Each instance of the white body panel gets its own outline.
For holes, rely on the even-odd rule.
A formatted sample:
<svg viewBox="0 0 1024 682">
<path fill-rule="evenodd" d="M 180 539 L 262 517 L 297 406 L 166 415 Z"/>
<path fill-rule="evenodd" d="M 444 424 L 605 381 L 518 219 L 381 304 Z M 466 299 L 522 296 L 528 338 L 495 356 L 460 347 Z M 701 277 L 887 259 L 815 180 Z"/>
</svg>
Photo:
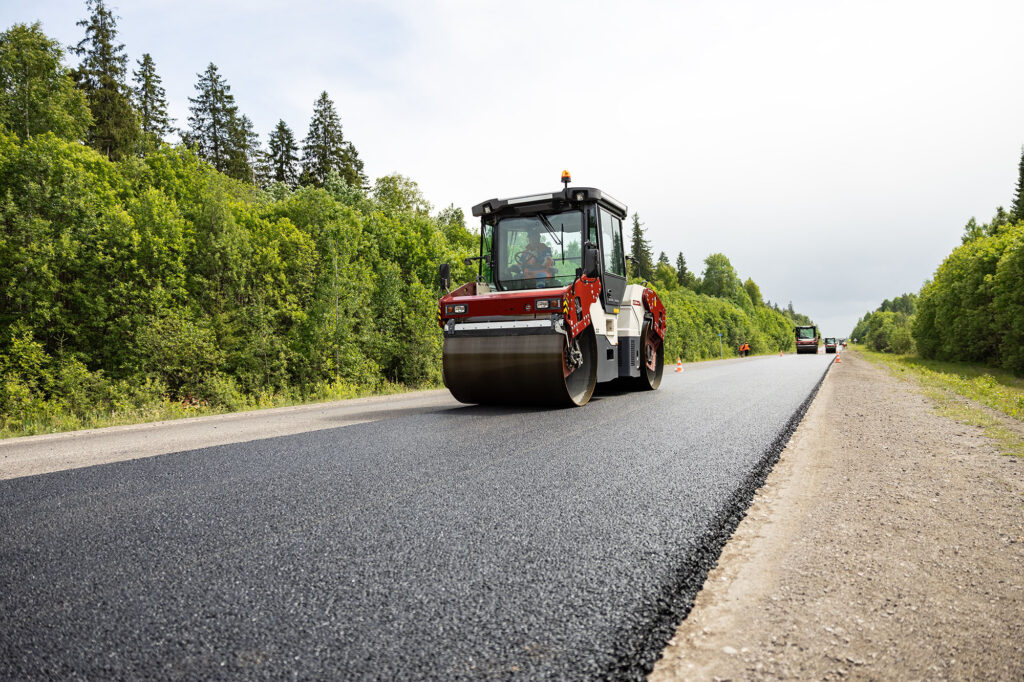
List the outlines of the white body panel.
<svg viewBox="0 0 1024 682">
<path fill-rule="evenodd" d="M 595 333 L 606 337 L 611 344 L 617 345 L 619 337 L 641 337 L 645 310 L 644 311 L 643 298 L 644 287 L 638 284 L 631 284 L 625 288 L 618 315 L 607 314 L 599 301 L 592 304 L 589 311 Z"/>
<path fill-rule="evenodd" d="M 645 310 L 643 303 L 643 297 L 644 287 L 638 284 L 630 284 L 625 287 L 618 317 L 619 334 L 623 336 L 640 337 L 642 330 Z"/>
</svg>

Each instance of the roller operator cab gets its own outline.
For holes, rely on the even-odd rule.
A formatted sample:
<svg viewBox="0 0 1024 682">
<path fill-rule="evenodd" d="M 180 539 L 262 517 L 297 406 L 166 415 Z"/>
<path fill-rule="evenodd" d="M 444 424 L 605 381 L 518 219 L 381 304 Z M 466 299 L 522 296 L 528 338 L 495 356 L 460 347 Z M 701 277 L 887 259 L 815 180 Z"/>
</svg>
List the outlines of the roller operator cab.
<svg viewBox="0 0 1024 682">
<path fill-rule="evenodd" d="M 816 326 L 811 325 L 809 326 L 797 326 L 795 329 L 795 334 L 796 350 L 798 354 L 817 354 L 820 340 Z"/>
<path fill-rule="evenodd" d="M 622 227 L 628 208 L 596 187 L 570 187 L 568 172 L 563 173 L 564 190 L 504 199 L 491 199 L 472 207 L 473 216 L 481 218 L 480 250 L 477 256 L 478 279 L 462 285 L 440 298 L 438 316 L 444 337 L 442 378 L 455 398 L 466 403 L 582 405 L 589 401 L 597 383 L 615 381 L 624 387 L 652 390 L 659 386 L 663 373 L 666 314 L 662 303 L 652 288 L 627 283 Z M 450 268 L 444 263 L 440 268 L 442 290 L 450 287 Z"/>
</svg>

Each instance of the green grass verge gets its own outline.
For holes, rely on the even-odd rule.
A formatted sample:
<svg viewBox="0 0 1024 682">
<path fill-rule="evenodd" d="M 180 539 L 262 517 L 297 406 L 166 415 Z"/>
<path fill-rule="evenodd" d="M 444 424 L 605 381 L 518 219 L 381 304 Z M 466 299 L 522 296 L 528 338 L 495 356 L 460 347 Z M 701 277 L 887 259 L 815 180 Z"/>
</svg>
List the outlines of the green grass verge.
<svg viewBox="0 0 1024 682">
<path fill-rule="evenodd" d="M 1005 420 L 982 407 L 983 406 L 1024 423 L 1024 379 L 981 364 L 944 362 L 922 359 L 914 355 L 901 355 L 875 352 L 859 345 L 854 348 L 869 361 L 887 367 L 897 376 L 918 382 L 926 395 L 933 401 L 939 414 L 963 423 L 981 427 L 986 436 L 997 442 L 1004 454 L 1024 456 L 1024 439 L 1017 430 L 1007 427 Z"/>
<path fill-rule="evenodd" d="M 97 409 L 68 409 L 65 405 L 53 403 L 38 404 L 17 414 L 0 415 L 0 439 L 105 427 L 137 424 L 272 408 L 284 407 L 381 395 L 389 395 L 433 388 L 438 386 L 410 387 L 385 381 L 371 387 L 340 382 L 319 385 L 302 393 L 295 391 L 262 394 L 238 399 L 234 404 L 213 406 L 201 401 L 177 401 L 164 397 L 155 398 L 140 405 L 137 401 L 115 401 L 113 405 Z"/>
</svg>

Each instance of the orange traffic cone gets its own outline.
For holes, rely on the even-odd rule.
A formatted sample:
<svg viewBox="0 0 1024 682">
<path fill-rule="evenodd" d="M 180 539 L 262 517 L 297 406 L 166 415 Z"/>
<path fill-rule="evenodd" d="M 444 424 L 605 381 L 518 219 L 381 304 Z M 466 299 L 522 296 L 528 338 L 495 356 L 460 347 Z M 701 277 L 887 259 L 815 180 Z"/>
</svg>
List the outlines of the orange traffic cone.
<svg viewBox="0 0 1024 682">
<path fill-rule="evenodd" d="M 841 357 L 837 354 L 835 359 L 835 363 L 841 363 Z"/>
<path fill-rule="evenodd" d="M 681 358 L 677 357 L 677 366 L 675 372 L 676 373 L 682 373 L 683 371 L 682 363 Z"/>
</svg>

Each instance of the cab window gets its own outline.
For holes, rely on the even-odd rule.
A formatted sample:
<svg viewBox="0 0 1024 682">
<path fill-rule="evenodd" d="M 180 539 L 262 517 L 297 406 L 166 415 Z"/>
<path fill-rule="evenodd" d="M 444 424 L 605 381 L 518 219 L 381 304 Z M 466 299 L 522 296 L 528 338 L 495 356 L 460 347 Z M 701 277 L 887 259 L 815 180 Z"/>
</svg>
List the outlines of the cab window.
<svg viewBox="0 0 1024 682">
<path fill-rule="evenodd" d="M 604 262 L 604 269 L 606 273 L 612 274 L 622 277 L 626 276 L 621 230 L 621 220 L 605 210 L 601 209 L 602 250 Z"/>
<path fill-rule="evenodd" d="M 497 284 L 503 290 L 516 290 L 564 286 L 572 283 L 581 264 L 582 246 L 581 241 L 583 215 L 578 209 L 560 213 L 540 214 L 535 216 L 503 218 L 496 226 L 495 235 L 497 244 L 496 273 Z"/>
</svg>

